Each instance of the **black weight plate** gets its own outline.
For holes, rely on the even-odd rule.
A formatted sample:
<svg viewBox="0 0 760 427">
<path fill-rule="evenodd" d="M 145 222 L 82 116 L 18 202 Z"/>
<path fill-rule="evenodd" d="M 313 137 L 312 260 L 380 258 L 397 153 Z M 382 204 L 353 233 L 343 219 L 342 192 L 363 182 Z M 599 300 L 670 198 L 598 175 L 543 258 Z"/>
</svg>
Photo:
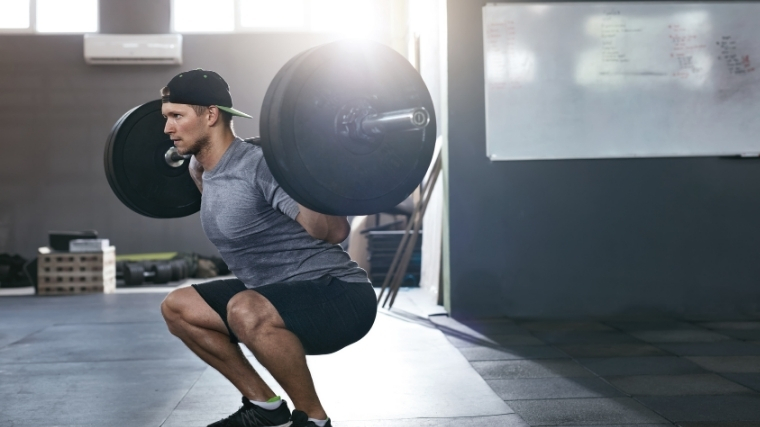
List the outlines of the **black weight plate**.
<svg viewBox="0 0 760 427">
<path fill-rule="evenodd" d="M 276 179 L 289 195 L 301 204 L 313 210 L 328 213 L 329 209 L 325 209 L 319 201 L 310 196 L 298 182 L 298 177 L 293 176 L 292 160 L 283 152 L 287 149 L 283 142 L 282 131 L 287 132 L 287 127 L 293 125 L 292 121 L 282 118 L 281 108 L 287 91 L 293 89 L 291 81 L 305 55 L 321 47 L 310 49 L 301 53 L 289 61 L 277 74 L 270 85 L 265 96 L 260 117 L 261 143 L 268 165 Z"/>
<path fill-rule="evenodd" d="M 138 286 L 144 283 L 145 276 L 143 266 L 139 264 L 135 263 L 127 263 L 124 265 L 123 276 L 126 286 Z"/>
<path fill-rule="evenodd" d="M 115 138 L 117 131 L 126 117 L 138 107 L 136 107 L 126 113 L 114 124 L 107 140 L 106 147 L 104 151 L 104 165 L 107 179 L 112 189 L 119 200 L 126 204 L 125 197 L 118 186 L 118 184 L 115 180 L 111 166 L 112 166 L 112 160 L 111 162 L 113 147 L 113 139 Z"/>
<path fill-rule="evenodd" d="M 261 124 L 262 145 L 268 165 L 278 183 L 298 202 L 320 212 L 336 215 L 362 215 L 383 211 L 401 202 L 414 190 L 426 173 L 434 151 L 436 128 L 433 104 L 427 89 L 418 73 L 405 58 L 386 46 L 374 43 L 336 42 L 307 51 L 280 72 L 269 88 L 262 107 Z M 390 133 L 369 144 L 347 142 L 340 138 L 335 125 L 338 114 L 343 107 L 358 102 L 368 103 L 377 113 L 424 106 L 432 117 L 425 130 Z"/>
<path fill-rule="evenodd" d="M 175 261 L 169 261 L 169 264 L 171 268 L 171 281 L 176 281 L 180 280 L 180 276 L 181 272 L 180 267 Z"/>
<path fill-rule="evenodd" d="M 124 204 L 134 211 L 142 215 L 149 216 L 148 213 L 140 211 L 138 207 L 139 206 L 131 205 L 129 198 L 120 188 L 113 171 L 113 157 L 114 141 L 118 134 L 121 126 L 126 119 L 130 117 L 130 114 L 140 107 L 138 106 L 124 114 L 116 123 L 113 127 L 107 141 L 106 148 L 104 151 L 104 162 L 107 180 L 108 180 L 109 184 L 116 195 Z"/>
<path fill-rule="evenodd" d="M 180 270 L 180 275 L 178 280 L 183 280 L 187 278 L 188 276 L 188 269 L 185 263 L 178 263 Z"/>
<path fill-rule="evenodd" d="M 164 284 L 169 282 L 172 278 L 172 270 L 171 266 L 167 263 L 155 263 L 151 269 L 154 273 L 152 278 L 152 282 L 156 284 Z"/>
<path fill-rule="evenodd" d="M 186 278 L 186 269 L 184 261 L 178 260 L 170 260 L 169 264 L 171 268 L 171 281 L 177 281 L 182 280 Z"/>
<path fill-rule="evenodd" d="M 273 160 L 276 156 L 273 152 L 270 141 L 274 140 L 277 141 L 279 137 L 279 130 L 276 125 L 271 127 L 267 126 L 270 121 L 276 105 L 281 105 L 280 101 L 275 102 L 275 96 L 279 97 L 281 92 L 280 83 L 283 79 L 288 80 L 294 65 L 307 53 L 316 48 L 311 48 L 298 54 L 289 60 L 278 72 L 270 84 L 263 100 L 259 123 L 261 136 L 260 136 L 257 144 L 261 146 L 270 169 L 277 168 L 277 162 Z M 315 211 L 315 206 L 311 205 L 304 197 L 296 193 L 294 188 L 284 186 L 287 192 L 296 200 L 301 204 Z M 278 172 L 273 171 L 274 176 L 276 177 Z"/>
<path fill-rule="evenodd" d="M 116 122 L 107 141 L 104 156 L 104 162 L 107 179 L 116 196 L 128 207 L 134 211 L 143 215 L 156 218 L 176 218 L 191 215 L 200 209 L 201 195 L 188 172 L 188 161 L 178 168 L 170 167 L 164 160 L 164 154 L 174 144 L 163 131 L 166 122 L 161 113 L 161 100 L 155 100 L 134 108 Z"/>
</svg>

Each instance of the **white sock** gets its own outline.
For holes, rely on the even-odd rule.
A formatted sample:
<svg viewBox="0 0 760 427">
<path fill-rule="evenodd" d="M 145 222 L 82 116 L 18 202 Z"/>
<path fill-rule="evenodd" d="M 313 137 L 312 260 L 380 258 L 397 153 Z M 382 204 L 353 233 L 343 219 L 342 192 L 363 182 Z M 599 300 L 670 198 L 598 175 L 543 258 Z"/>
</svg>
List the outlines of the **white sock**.
<svg viewBox="0 0 760 427">
<path fill-rule="evenodd" d="M 266 401 L 268 402 L 256 401 L 251 400 L 249 401 L 255 405 L 267 410 L 274 410 L 278 408 L 279 408 L 283 401 L 283 400 L 278 398 L 276 401 Z"/>
<path fill-rule="evenodd" d="M 308 421 L 313 422 L 318 427 L 324 427 L 329 419 L 329 418 L 324 420 L 320 420 L 312 418 L 308 418 Z"/>
</svg>

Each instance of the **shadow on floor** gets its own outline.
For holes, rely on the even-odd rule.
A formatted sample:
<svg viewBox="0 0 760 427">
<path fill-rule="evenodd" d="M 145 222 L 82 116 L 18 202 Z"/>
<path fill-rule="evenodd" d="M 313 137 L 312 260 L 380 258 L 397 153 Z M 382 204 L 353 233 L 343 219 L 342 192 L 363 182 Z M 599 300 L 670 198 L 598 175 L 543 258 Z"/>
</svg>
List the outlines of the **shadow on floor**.
<svg viewBox="0 0 760 427">
<path fill-rule="evenodd" d="M 640 425 L 676 425 L 686 427 L 735 427 L 760 426 L 760 321 L 728 322 L 693 322 L 676 319 L 640 319 L 588 321 L 517 321 L 509 319 L 493 319 L 461 323 L 446 317 L 430 318 L 500 397 L 530 425 L 604 425 L 609 426 Z"/>
</svg>

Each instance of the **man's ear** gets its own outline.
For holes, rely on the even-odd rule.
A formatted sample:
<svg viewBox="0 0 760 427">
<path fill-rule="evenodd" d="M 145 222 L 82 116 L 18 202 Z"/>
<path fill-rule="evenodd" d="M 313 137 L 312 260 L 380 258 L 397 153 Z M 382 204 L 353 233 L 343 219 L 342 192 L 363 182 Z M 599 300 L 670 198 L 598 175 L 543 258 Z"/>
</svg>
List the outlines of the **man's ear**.
<svg viewBox="0 0 760 427">
<path fill-rule="evenodd" d="M 212 105 L 208 107 L 207 111 L 209 123 L 210 127 L 215 125 L 220 121 L 221 117 L 220 111 L 217 107 Z"/>
</svg>

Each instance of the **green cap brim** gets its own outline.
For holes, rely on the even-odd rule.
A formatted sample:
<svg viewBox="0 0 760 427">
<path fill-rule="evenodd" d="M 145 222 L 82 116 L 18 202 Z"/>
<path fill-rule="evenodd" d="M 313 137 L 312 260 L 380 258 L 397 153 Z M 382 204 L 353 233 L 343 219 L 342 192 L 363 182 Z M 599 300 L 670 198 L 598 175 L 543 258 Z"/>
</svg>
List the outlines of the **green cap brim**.
<svg viewBox="0 0 760 427">
<path fill-rule="evenodd" d="M 233 116 L 237 116 L 252 119 L 253 117 L 247 114 L 233 108 L 220 106 L 217 105 L 217 108 L 221 110 L 229 113 L 233 115 Z"/>
</svg>

